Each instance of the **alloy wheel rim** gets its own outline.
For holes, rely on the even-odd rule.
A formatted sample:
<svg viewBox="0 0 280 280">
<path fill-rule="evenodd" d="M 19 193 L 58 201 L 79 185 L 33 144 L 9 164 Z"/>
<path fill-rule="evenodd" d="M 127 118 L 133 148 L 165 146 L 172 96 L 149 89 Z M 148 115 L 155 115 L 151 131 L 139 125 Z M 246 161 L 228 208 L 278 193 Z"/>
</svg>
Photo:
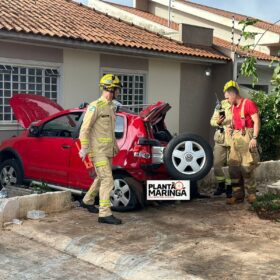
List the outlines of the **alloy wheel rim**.
<svg viewBox="0 0 280 280">
<path fill-rule="evenodd" d="M 16 185 L 17 181 L 17 177 L 16 170 L 11 166 L 6 166 L 1 170 L 0 177 L 0 181 L 2 186 L 5 187 L 11 185 L 13 186 Z"/>
<path fill-rule="evenodd" d="M 114 182 L 114 187 L 110 195 L 110 197 L 111 205 L 114 207 L 125 207 L 129 204 L 131 196 L 131 192 L 129 186 L 125 180 L 121 179 L 115 179 Z"/>
<path fill-rule="evenodd" d="M 175 168 L 181 173 L 188 175 L 196 174 L 197 173 L 205 166 L 206 160 L 206 155 L 205 151 L 202 146 L 198 143 L 194 141 L 183 141 L 178 144 L 175 148 L 172 153 L 172 162 Z"/>
</svg>

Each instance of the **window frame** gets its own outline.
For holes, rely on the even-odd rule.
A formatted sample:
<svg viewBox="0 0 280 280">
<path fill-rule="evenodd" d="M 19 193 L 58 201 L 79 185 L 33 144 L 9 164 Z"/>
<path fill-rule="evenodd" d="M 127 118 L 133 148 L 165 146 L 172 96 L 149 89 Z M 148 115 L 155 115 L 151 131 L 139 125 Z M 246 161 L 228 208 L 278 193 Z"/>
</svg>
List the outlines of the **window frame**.
<svg viewBox="0 0 280 280">
<path fill-rule="evenodd" d="M 250 91 L 261 91 L 266 93 L 267 95 L 269 92 L 269 85 L 267 84 L 256 84 L 254 88 L 253 88 L 251 84 L 247 83 L 240 83 L 239 85 L 244 87 Z M 265 88 L 266 89 L 261 89 L 261 88 Z"/>
<path fill-rule="evenodd" d="M 132 76 L 139 75 L 143 75 L 144 79 L 143 84 L 143 100 L 142 104 L 141 105 L 140 103 L 138 108 L 142 108 L 142 105 L 145 105 L 147 102 L 147 94 L 148 76 L 148 72 L 143 70 L 136 70 L 113 68 L 104 67 L 100 68 L 100 77 L 101 77 L 106 73 L 111 73 L 117 75 L 134 75 Z M 135 86 L 133 83 L 133 95 L 135 95 Z M 128 104 L 122 104 L 126 106 Z"/>
<path fill-rule="evenodd" d="M 36 68 L 43 69 L 49 69 L 49 68 L 57 70 L 59 74 L 57 80 L 57 102 L 60 103 L 62 99 L 62 74 L 63 70 L 62 63 L 39 61 L 31 60 L 17 59 L 0 57 L 0 65 L 8 65 L 14 67 Z M 3 121 L 5 120 L 1 121 L 0 122 L 1 130 L 14 130 L 16 126 L 17 128 L 19 125 L 17 120 Z M 2 95 L 1 98 L 2 100 Z"/>
</svg>

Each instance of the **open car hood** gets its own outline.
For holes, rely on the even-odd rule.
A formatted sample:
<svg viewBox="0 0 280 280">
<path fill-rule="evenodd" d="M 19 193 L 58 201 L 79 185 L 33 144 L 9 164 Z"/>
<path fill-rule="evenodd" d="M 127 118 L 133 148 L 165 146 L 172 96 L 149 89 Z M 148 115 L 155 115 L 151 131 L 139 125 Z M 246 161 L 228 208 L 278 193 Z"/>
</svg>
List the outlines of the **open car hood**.
<svg viewBox="0 0 280 280">
<path fill-rule="evenodd" d="M 28 128 L 32 122 L 41 120 L 53 114 L 60 112 L 64 110 L 61 106 L 56 103 L 45 97 L 36 95 L 28 94 L 15 94 L 10 100 L 10 104 L 18 121 L 23 128 Z"/>
<path fill-rule="evenodd" d="M 171 106 L 167 103 L 160 101 L 156 103 L 151 105 L 144 109 L 140 112 L 140 116 L 145 122 L 149 122 L 153 125 L 164 119 L 166 115 L 167 111 L 171 110 Z"/>
</svg>

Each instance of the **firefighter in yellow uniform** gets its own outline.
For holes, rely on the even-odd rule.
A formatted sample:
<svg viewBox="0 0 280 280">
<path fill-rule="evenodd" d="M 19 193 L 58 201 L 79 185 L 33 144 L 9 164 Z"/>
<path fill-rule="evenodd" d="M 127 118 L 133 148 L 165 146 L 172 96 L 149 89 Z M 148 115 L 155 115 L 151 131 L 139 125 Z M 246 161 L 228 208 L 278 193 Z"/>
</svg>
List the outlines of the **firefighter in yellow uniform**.
<svg viewBox="0 0 280 280">
<path fill-rule="evenodd" d="M 232 106 L 231 109 L 232 113 L 231 136 L 231 144 L 229 156 L 229 170 L 233 192 L 232 197 L 227 199 L 227 204 L 233 204 L 243 202 L 245 197 L 245 189 L 247 192 L 247 201 L 252 204 L 256 199 L 256 184 L 254 176 L 254 169 L 258 166 L 259 156 L 257 146 L 257 140 L 261 125 L 257 106 L 251 99 L 245 99 L 240 96 L 238 84 L 234 81 L 229 81 L 224 88 L 225 98 L 228 99 Z"/>
<path fill-rule="evenodd" d="M 229 141 L 230 141 L 228 133 L 226 133 L 228 127 L 231 123 L 231 106 L 228 100 L 223 100 L 217 104 L 210 122 L 211 126 L 216 128 L 216 131 L 214 135 L 214 143 L 215 141 L 214 150 L 214 173 L 216 181 L 217 187 L 213 195 L 220 195 L 225 192 L 228 198 L 231 194 L 231 190 L 230 179 L 223 171 L 223 167 L 227 165 L 230 144 Z"/>
<path fill-rule="evenodd" d="M 112 159 L 118 152 L 118 148 L 115 137 L 115 107 L 112 101 L 119 94 L 121 86 L 119 78 L 112 74 L 105 74 L 100 81 L 100 86 L 102 90 L 102 94 L 100 98 L 88 105 L 81 128 L 79 137 L 81 144 L 81 149 L 79 154 L 83 161 L 88 153 L 94 164 L 97 176 L 82 201 L 81 206 L 88 209 L 89 212 L 98 213 L 98 209 L 94 205 L 94 200 L 99 192 L 99 215 L 98 222 L 110 224 L 121 224 L 121 220 L 114 217 L 111 212 L 110 193 L 112 191 L 114 184 L 112 173 Z"/>
</svg>

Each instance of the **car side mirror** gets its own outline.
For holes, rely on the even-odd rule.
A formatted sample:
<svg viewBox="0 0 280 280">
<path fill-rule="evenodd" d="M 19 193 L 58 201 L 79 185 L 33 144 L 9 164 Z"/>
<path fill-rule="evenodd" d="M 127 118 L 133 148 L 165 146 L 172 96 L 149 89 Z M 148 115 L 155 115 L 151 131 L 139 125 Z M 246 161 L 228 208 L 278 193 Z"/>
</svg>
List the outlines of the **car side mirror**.
<svg viewBox="0 0 280 280">
<path fill-rule="evenodd" d="M 32 125 L 29 129 L 29 134 L 32 136 L 38 137 L 40 132 L 40 130 L 38 126 Z"/>
</svg>

